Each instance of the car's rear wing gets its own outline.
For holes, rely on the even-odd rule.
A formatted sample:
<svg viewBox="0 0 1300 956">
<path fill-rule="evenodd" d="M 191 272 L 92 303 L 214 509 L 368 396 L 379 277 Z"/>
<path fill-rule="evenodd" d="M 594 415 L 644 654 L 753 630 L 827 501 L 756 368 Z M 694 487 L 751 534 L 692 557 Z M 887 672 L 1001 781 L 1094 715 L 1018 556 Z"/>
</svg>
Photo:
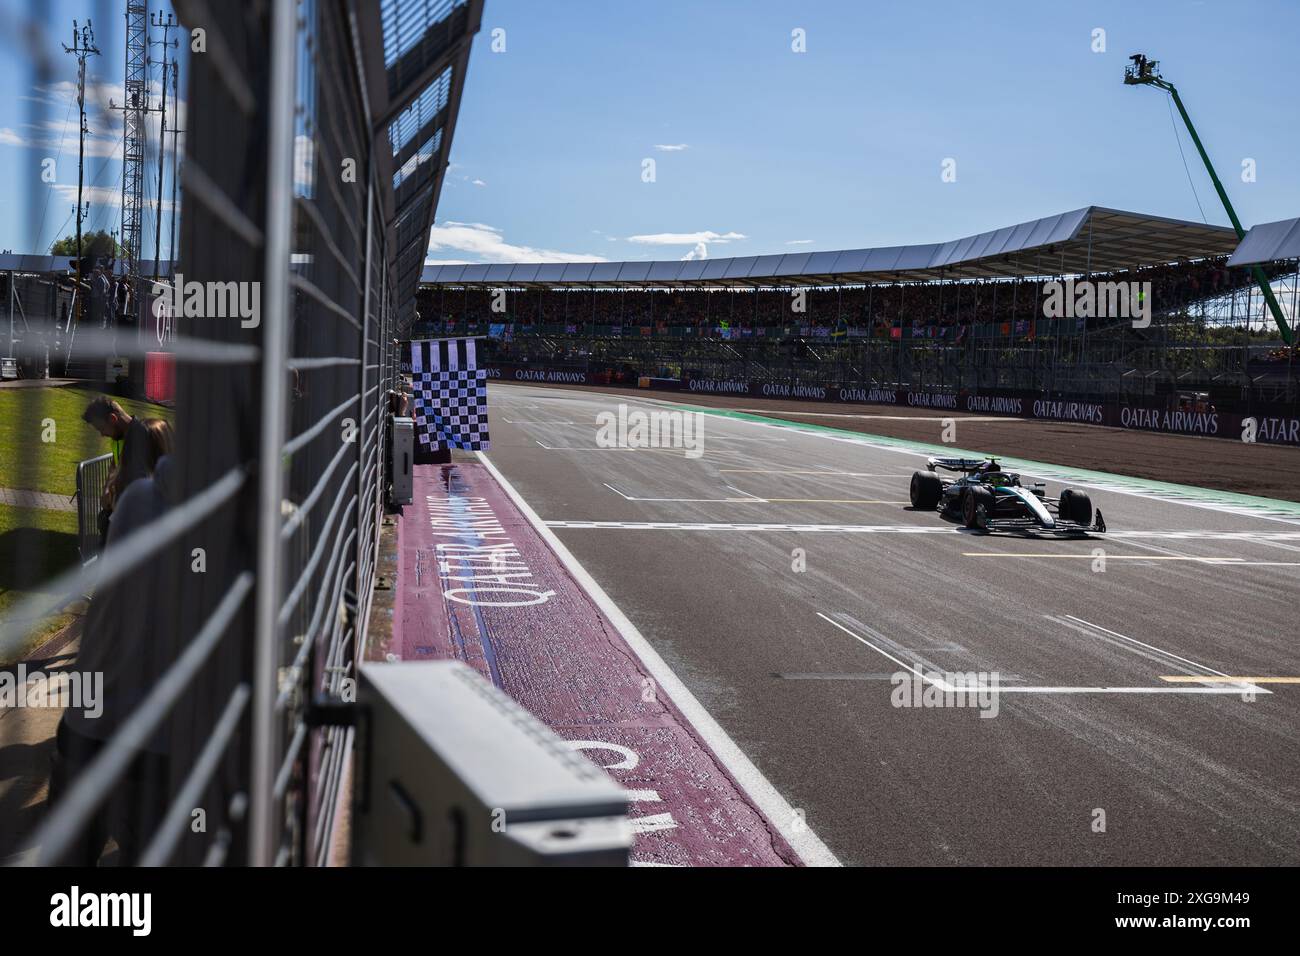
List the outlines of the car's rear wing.
<svg viewBox="0 0 1300 956">
<path fill-rule="evenodd" d="M 951 457 L 930 457 L 926 463 L 930 471 L 940 468 L 951 471 L 969 473 L 977 471 L 987 463 L 988 459 L 971 459 Z"/>
</svg>

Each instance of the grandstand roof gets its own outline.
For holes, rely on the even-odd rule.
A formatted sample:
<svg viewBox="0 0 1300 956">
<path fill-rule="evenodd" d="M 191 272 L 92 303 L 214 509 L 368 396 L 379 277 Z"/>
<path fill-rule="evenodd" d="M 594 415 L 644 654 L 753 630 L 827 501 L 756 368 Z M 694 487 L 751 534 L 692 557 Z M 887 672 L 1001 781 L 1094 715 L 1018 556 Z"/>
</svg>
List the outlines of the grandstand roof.
<svg viewBox="0 0 1300 956">
<path fill-rule="evenodd" d="M 1287 259 L 1300 258 L 1300 218 L 1285 220 L 1257 225 L 1248 231 L 1229 261 L 1229 265 L 1242 266 Z"/>
<path fill-rule="evenodd" d="M 943 243 L 682 261 L 644 261 L 546 264 L 520 263 L 424 266 L 422 283 L 489 286 L 661 287 L 666 286 L 711 287 L 856 284 L 880 282 L 1097 273 L 1228 254 L 1237 246 L 1237 235 L 1229 228 L 1091 206 Z"/>
</svg>

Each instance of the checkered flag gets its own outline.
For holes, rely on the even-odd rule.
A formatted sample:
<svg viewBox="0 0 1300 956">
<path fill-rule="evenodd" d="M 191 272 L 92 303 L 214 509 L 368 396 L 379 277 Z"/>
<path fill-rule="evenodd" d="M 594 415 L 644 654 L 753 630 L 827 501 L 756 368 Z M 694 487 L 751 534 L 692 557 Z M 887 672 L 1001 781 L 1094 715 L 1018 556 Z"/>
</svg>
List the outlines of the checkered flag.
<svg viewBox="0 0 1300 956">
<path fill-rule="evenodd" d="M 488 450 L 489 444 L 486 371 L 476 368 L 475 340 L 463 338 L 412 340 L 411 367 L 415 401 L 414 416 L 418 441 L 427 451 L 454 448 L 469 450 Z"/>
</svg>

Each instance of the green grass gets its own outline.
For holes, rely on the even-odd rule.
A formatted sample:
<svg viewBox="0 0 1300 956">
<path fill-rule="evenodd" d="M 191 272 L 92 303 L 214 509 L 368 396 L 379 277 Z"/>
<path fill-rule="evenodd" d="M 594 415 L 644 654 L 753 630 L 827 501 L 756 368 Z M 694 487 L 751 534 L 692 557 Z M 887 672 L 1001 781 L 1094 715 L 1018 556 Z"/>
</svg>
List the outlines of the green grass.
<svg viewBox="0 0 1300 956">
<path fill-rule="evenodd" d="M 77 517 L 75 513 L 37 509 L 0 507 L 0 616 L 10 606 L 25 596 L 35 593 L 43 593 L 42 586 L 61 572 L 79 561 L 77 541 Z M 36 646 L 71 619 L 71 615 L 63 614 L 49 619 L 32 633 L 22 652 L 16 655 L 2 655 L 20 659 L 26 651 Z"/>
<path fill-rule="evenodd" d="M 110 443 L 80 419 L 85 407 L 100 392 L 84 387 L 50 387 L 46 388 L 0 388 L 0 487 L 41 491 L 71 496 L 75 490 L 76 465 L 79 461 L 107 453 L 110 449 Z M 119 403 L 133 416 L 174 418 L 171 410 L 150 403 L 118 399 Z M 53 420 L 52 428 L 47 426 L 46 419 Z"/>
</svg>

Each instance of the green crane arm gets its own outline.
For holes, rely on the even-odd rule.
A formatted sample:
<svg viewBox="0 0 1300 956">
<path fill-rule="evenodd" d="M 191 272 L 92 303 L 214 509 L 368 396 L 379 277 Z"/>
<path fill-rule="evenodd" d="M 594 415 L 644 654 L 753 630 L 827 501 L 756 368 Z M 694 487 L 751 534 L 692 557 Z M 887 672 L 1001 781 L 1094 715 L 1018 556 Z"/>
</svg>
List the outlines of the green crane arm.
<svg viewBox="0 0 1300 956">
<path fill-rule="evenodd" d="M 1245 232 L 1182 101 L 1176 87 L 1171 83 L 1158 76 L 1144 77 L 1145 82 L 1169 92 L 1187 128 L 1239 239 L 1244 238 Z M 1293 344 L 1293 332 L 1286 320 L 1265 273 L 1259 265 L 1251 266 L 1252 274 L 1287 345 Z"/>
</svg>

